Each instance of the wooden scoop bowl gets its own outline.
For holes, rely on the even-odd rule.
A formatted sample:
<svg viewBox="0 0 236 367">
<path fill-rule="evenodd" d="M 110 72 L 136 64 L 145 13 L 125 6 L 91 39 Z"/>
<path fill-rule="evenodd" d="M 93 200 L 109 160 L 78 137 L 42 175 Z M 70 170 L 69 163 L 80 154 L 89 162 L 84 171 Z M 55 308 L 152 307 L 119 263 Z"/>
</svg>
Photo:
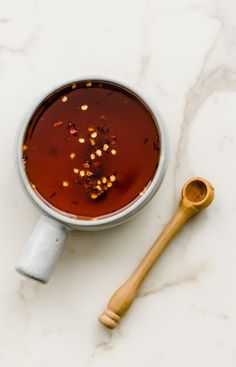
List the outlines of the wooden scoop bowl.
<svg viewBox="0 0 236 367">
<path fill-rule="evenodd" d="M 129 308 L 133 302 L 142 283 L 148 273 L 165 248 L 178 231 L 191 216 L 210 205 L 214 197 L 214 188 L 205 178 L 195 177 L 187 181 L 182 190 L 182 197 L 178 209 L 163 231 L 154 243 L 138 266 L 127 281 L 114 293 L 109 302 L 107 307 L 99 319 L 102 324 L 111 329 L 115 328 L 120 320 L 120 318 Z"/>
</svg>

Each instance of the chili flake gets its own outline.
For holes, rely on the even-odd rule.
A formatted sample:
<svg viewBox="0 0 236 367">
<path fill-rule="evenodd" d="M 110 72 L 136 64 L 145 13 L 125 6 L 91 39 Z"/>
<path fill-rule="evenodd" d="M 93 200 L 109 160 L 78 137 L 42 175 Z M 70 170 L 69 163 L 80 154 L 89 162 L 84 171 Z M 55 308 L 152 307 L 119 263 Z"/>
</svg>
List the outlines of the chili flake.
<svg viewBox="0 0 236 367">
<path fill-rule="evenodd" d="M 75 158 L 76 154 L 75 153 L 71 153 L 70 155 L 70 159 L 74 160 L 73 159 Z"/>
<path fill-rule="evenodd" d="M 96 154 L 97 156 L 101 156 L 102 154 L 102 152 L 99 148 L 97 151 L 96 149 Z"/>
<path fill-rule="evenodd" d="M 90 166 L 88 162 L 84 162 L 86 163 L 83 163 L 83 167 L 85 168 L 89 168 Z"/>
<path fill-rule="evenodd" d="M 65 123 L 62 121 L 57 121 L 53 123 L 53 127 L 57 127 L 62 125 Z"/>
<path fill-rule="evenodd" d="M 69 129 L 69 133 L 72 135 L 77 135 L 78 133 L 76 128 L 72 127 Z"/>
<path fill-rule="evenodd" d="M 104 114 L 100 116 L 100 119 L 103 120 L 107 120 L 107 116 L 108 115 Z"/>
<path fill-rule="evenodd" d="M 109 149 L 109 145 L 108 144 L 104 144 L 103 146 L 103 150 L 106 151 Z"/>
<path fill-rule="evenodd" d="M 111 175 L 110 177 L 110 181 L 113 182 L 115 182 L 116 178 L 115 175 Z"/>
<path fill-rule="evenodd" d="M 25 145 L 23 145 L 22 150 L 25 151 L 29 148 Z"/>
<path fill-rule="evenodd" d="M 90 138 L 96 138 L 98 134 L 97 133 L 95 130 L 94 132 L 92 132 L 90 136 L 92 137 Z"/>
<path fill-rule="evenodd" d="M 68 98 L 67 96 L 63 96 L 61 100 L 63 103 L 67 102 Z"/>
</svg>

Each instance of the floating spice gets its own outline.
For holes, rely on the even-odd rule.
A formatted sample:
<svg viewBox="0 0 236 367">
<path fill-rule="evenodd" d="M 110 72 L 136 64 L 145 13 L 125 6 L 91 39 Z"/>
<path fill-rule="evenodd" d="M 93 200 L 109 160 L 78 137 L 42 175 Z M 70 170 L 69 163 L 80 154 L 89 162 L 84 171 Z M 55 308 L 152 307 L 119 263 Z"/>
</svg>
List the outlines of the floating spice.
<svg viewBox="0 0 236 367">
<path fill-rule="evenodd" d="M 88 105 L 85 104 L 81 106 L 81 110 L 86 111 L 88 109 Z"/>
<path fill-rule="evenodd" d="M 73 159 L 75 158 L 76 154 L 75 153 L 71 153 L 70 155 L 70 159 L 74 160 Z"/>
<path fill-rule="evenodd" d="M 57 127 L 62 125 L 65 123 L 62 121 L 57 121 L 53 123 L 53 127 Z"/>
<path fill-rule="evenodd" d="M 67 102 L 68 98 L 67 96 L 63 96 L 61 100 L 63 103 Z"/>
<path fill-rule="evenodd" d="M 100 118 L 102 120 L 107 120 L 108 117 L 107 114 L 106 115 L 105 113 L 101 115 Z"/>
<path fill-rule="evenodd" d="M 74 123 L 70 122 L 68 124 L 68 130 L 69 134 L 73 136 L 77 136 L 78 135 L 78 131 L 76 125 Z"/>
<path fill-rule="evenodd" d="M 90 138 L 94 138 L 93 139 L 97 137 L 97 135 L 98 135 L 96 131 L 95 131 L 93 132 L 92 132 L 90 136 L 92 137 Z"/>
<path fill-rule="evenodd" d="M 87 162 L 83 163 L 83 165 L 84 168 L 89 168 L 90 166 L 91 165 Z"/>
<path fill-rule="evenodd" d="M 111 175 L 109 179 L 110 179 L 111 182 L 115 182 L 116 178 L 115 175 Z"/>
<path fill-rule="evenodd" d="M 77 135 L 78 133 L 76 129 L 72 127 L 69 129 L 69 133 L 72 135 Z"/>
<path fill-rule="evenodd" d="M 100 156 L 98 157 L 102 156 L 102 152 L 99 148 L 98 150 L 95 151 L 97 152 L 95 152 L 97 156 Z"/>
</svg>

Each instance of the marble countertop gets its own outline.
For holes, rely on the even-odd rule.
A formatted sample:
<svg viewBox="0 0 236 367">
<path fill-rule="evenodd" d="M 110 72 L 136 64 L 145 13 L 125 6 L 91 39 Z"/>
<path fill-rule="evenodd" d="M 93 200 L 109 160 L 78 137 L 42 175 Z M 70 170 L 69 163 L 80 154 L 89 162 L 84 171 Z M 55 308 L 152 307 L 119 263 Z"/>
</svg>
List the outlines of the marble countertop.
<svg viewBox="0 0 236 367">
<path fill-rule="evenodd" d="M 236 180 L 235 149 L 236 127 L 236 0 L 130 0 L 89 2 L 78 0 L 59 1 L 51 0 L 1 0 L 0 25 L 0 116 L 1 217 L 0 246 L 0 366 L 36 367 L 63 366 L 94 367 L 143 366 L 148 367 L 197 366 L 232 367 L 236 366 L 236 251 L 235 240 L 236 198 L 235 194 Z M 147 207 L 128 223 L 100 233 L 72 232 L 51 281 L 45 286 L 24 278 L 15 272 L 14 267 L 20 252 L 39 217 L 39 211 L 31 205 L 19 186 L 16 175 L 13 149 L 16 133 L 24 114 L 37 96 L 61 80 L 84 74 L 106 74 L 123 79 L 143 90 L 156 103 L 168 126 L 170 138 L 170 160 L 167 174 L 159 192 Z M 216 186 L 215 202 L 204 212 L 192 219 L 165 252 L 144 283 L 136 301 L 116 330 L 110 331 L 98 323 L 97 319 L 114 290 L 124 281 L 142 257 L 177 206 L 181 188 L 186 179 L 195 175 L 206 177 Z"/>
</svg>

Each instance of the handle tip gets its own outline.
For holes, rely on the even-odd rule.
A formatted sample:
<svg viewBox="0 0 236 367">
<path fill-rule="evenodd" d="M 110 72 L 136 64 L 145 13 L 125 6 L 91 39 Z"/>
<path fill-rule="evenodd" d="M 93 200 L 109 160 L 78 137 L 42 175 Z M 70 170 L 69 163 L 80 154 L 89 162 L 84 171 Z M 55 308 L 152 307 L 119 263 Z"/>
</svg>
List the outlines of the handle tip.
<svg viewBox="0 0 236 367">
<path fill-rule="evenodd" d="M 113 329 L 117 326 L 120 319 L 120 316 L 115 313 L 109 309 L 105 309 L 105 310 L 102 315 L 100 315 L 99 319 L 100 323 L 101 323 L 108 328 Z"/>
</svg>

